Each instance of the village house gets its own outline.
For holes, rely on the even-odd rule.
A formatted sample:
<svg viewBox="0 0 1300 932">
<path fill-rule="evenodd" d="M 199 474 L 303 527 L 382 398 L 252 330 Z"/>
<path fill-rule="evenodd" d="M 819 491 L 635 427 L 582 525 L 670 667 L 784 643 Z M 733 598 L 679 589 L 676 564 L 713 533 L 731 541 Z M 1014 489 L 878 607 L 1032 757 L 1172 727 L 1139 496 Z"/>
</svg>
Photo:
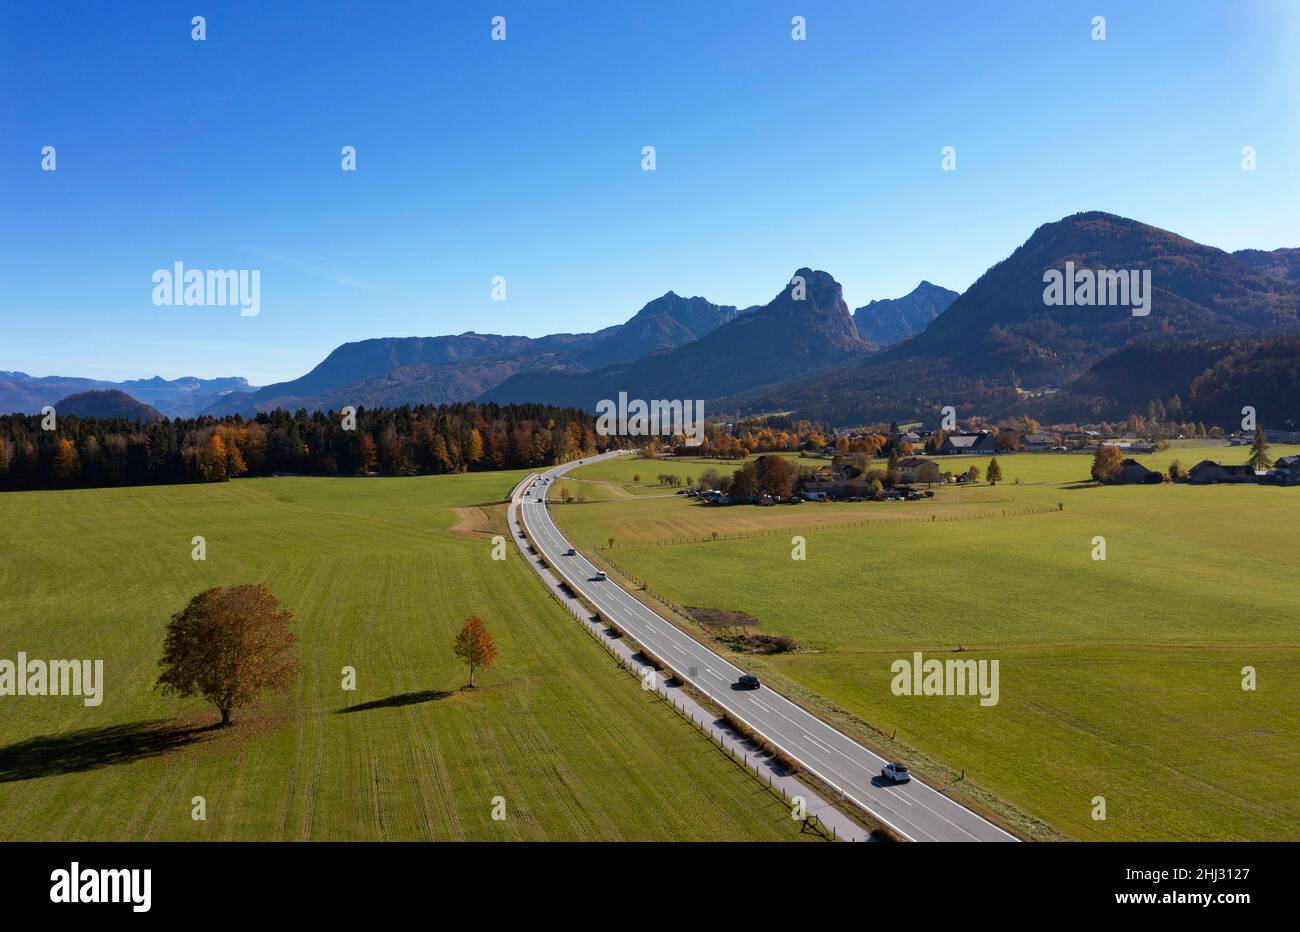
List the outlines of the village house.
<svg viewBox="0 0 1300 932">
<path fill-rule="evenodd" d="M 837 499 L 860 493 L 863 483 L 861 470 L 851 464 L 842 462 L 820 467 L 815 471 L 811 480 L 805 480 L 800 483 L 800 490 L 806 500 Z"/>
<path fill-rule="evenodd" d="M 1263 431 L 1269 442 L 1283 444 L 1295 444 L 1300 443 L 1300 431 L 1292 430 L 1286 430 L 1263 427 Z M 1250 445 L 1254 440 L 1254 430 L 1242 434 L 1241 443 Z"/>
<path fill-rule="evenodd" d="M 1156 452 L 1156 444 L 1151 442 L 1143 441 L 1132 441 L 1109 440 L 1100 442 L 1100 446 L 1112 446 L 1126 453 L 1149 454 Z"/>
<path fill-rule="evenodd" d="M 1022 449 L 1033 452 L 1040 452 L 1049 450 L 1057 444 L 1056 436 L 1043 432 L 1033 432 L 1022 435 L 1020 443 Z"/>
<path fill-rule="evenodd" d="M 1281 485 L 1295 485 L 1300 484 L 1300 455 L 1293 455 L 1280 458 L 1274 463 L 1272 476 L 1275 482 Z"/>
<path fill-rule="evenodd" d="M 908 484 L 925 481 L 921 476 L 922 470 L 927 464 L 934 467 L 934 475 L 938 477 L 938 464 L 933 460 L 923 457 L 910 456 L 898 460 L 898 476 L 901 483 Z M 936 478 L 931 481 L 938 481 Z"/>
<path fill-rule="evenodd" d="M 1123 461 L 1119 473 L 1111 480 L 1111 484 L 1155 484 L 1163 481 L 1163 474 L 1149 469 L 1133 459 L 1129 458 Z"/>
<path fill-rule="evenodd" d="M 993 454 L 997 452 L 997 442 L 993 435 L 988 430 L 971 433 L 954 433 L 946 435 L 939 453 L 943 455 L 970 454 Z"/>
<path fill-rule="evenodd" d="M 1257 476 L 1253 468 L 1247 465 L 1221 465 L 1209 460 L 1203 460 L 1188 471 L 1188 481 L 1194 484 L 1235 483 L 1252 483 L 1257 481 Z"/>
</svg>

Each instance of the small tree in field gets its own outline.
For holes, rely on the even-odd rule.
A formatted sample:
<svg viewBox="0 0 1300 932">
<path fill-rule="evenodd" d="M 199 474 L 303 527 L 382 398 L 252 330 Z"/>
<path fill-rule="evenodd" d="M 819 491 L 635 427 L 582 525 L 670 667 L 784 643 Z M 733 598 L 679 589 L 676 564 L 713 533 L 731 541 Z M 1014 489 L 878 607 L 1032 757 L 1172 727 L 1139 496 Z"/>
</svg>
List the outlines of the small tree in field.
<svg viewBox="0 0 1300 932">
<path fill-rule="evenodd" d="M 1271 466 L 1270 447 L 1267 438 L 1263 429 L 1257 426 L 1247 464 L 1257 472 L 1266 471 Z"/>
<path fill-rule="evenodd" d="M 233 711 L 252 702 L 261 690 L 287 691 L 297 671 L 297 661 L 289 652 L 297 638 L 286 628 L 293 615 L 279 609 L 278 600 L 261 584 L 210 589 L 194 597 L 183 611 L 173 616 L 167 627 L 158 686 L 166 695 L 203 698 L 217 706 L 223 727 L 230 724 Z"/>
<path fill-rule="evenodd" d="M 494 640 L 479 618 L 471 616 L 465 622 L 454 642 L 454 652 L 456 656 L 467 663 L 469 668 L 469 686 L 474 688 L 474 673 L 476 669 L 494 666 L 499 653 Z"/>
<path fill-rule="evenodd" d="M 990 461 L 986 469 L 986 479 L 990 485 L 994 485 L 1003 478 L 1002 471 L 1000 465 L 994 456 Z"/>
</svg>

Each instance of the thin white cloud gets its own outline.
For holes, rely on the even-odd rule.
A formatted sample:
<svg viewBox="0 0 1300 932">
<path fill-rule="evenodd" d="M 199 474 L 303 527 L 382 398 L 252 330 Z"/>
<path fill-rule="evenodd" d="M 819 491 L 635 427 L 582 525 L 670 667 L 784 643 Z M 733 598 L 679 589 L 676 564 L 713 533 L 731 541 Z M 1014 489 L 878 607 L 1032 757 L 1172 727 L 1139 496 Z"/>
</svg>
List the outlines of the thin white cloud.
<svg viewBox="0 0 1300 932">
<path fill-rule="evenodd" d="M 249 253 L 268 259 L 305 274 L 324 279 L 345 286 L 361 290 L 373 288 L 373 284 L 348 276 L 339 274 L 328 269 L 303 260 L 261 250 L 246 249 Z"/>
</svg>

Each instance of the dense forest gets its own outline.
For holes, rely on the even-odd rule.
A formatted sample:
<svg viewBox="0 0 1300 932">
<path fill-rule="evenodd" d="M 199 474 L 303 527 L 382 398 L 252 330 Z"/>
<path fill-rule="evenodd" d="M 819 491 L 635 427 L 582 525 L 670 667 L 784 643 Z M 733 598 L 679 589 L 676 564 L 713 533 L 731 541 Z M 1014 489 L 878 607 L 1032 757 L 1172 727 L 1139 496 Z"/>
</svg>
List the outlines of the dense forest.
<svg viewBox="0 0 1300 932">
<path fill-rule="evenodd" d="M 40 415 L 0 415 L 0 490 L 14 490 L 223 481 L 235 477 L 279 474 L 336 475 L 409 475 L 548 466 L 619 446 L 619 439 L 596 435 L 593 414 L 537 404 L 454 404 L 358 410 L 351 425 L 340 414 L 274 411 L 249 420 L 240 417 L 161 420 L 147 423 L 126 419 L 59 416 L 53 425 Z"/>
</svg>

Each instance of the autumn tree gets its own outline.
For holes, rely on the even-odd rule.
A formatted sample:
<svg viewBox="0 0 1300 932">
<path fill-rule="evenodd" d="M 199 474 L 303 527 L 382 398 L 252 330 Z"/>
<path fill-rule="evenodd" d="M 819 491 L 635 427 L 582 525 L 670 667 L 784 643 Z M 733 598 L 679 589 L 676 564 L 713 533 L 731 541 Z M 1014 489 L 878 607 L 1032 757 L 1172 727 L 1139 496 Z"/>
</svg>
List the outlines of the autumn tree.
<svg viewBox="0 0 1300 932">
<path fill-rule="evenodd" d="M 471 429 L 468 433 L 468 437 L 463 449 L 466 457 L 467 465 L 471 465 L 480 462 L 483 457 L 484 447 L 481 433 L 476 429 Z"/>
<path fill-rule="evenodd" d="M 940 481 L 940 472 L 937 464 L 930 462 L 925 462 L 917 471 L 916 476 L 918 481 L 925 482 L 928 488 L 934 483 Z"/>
<path fill-rule="evenodd" d="M 368 433 L 362 436 L 360 443 L 360 457 L 362 470 L 367 472 L 373 469 L 377 460 L 377 445 L 373 439 Z"/>
<path fill-rule="evenodd" d="M 734 472 L 729 487 L 729 494 L 743 501 L 758 496 L 758 477 L 756 468 L 753 462 L 748 462 Z"/>
<path fill-rule="evenodd" d="M 1118 475 L 1123 466 L 1123 456 L 1119 447 L 1113 444 L 1101 444 L 1096 451 L 1091 469 L 1092 478 L 1099 483 L 1108 483 Z"/>
<path fill-rule="evenodd" d="M 997 459 L 992 457 L 986 469 L 985 476 L 990 485 L 994 485 L 1003 478 L 1002 471 Z"/>
<path fill-rule="evenodd" d="M 74 441 L 61 437 L 56 443 L 57 450 L 52 467 L 51 473 L 54 483 L 58 485 L 69 484 L 78 477 L 80 470 L 80 460 Z"/>
<path fill-rule="evenodd" d="M 1263 429 L 1257 426 L 1247 464 L 1257 472 L 1262 472 L 1268 470 L 1272 464 L 1269 454 L 1270 448 L 1267 438 Z"/>
<path fill-rule="evenodd" d="M 252 702 L 263 689 L 286 693 L 296 674 L 297 662 L 290 651 L 297 638 L 286 627 L 293 615 L 280 609 L 277 600 L 263 584 L 208 589 L 193 598 L 183 611 L 173 616 L 167 627 L 158 686 L 164 694 L 185 697 L 200 697 L 214 704 L 221 714 L 221 726 L 229 725 L 233 711 Z"/>
<path fill-rule="evenodd" d="M 213 433 L 206 443 L 202 454 L 200 466 L 203 477 L 209 481 L 225 481 L 227 477 L 228 454 L 225 443 L 219 434 Z"/>
<path fill-rule="evenodd" d="M 454 654 L 469 665 L 469 686 L 474 688 L 474 673 L 476 669 L 494 666 L 499 653 L 494 640 L 479 618 L 472 616 L 466 619 L 462 628 L 454 642 Z"/>
<path fill-rule="evenodd" d="M 769 495 L 782 498 L 789 498 L 793 493 L 793 487 L 798 474 L 798 469 L 789 459 L 777 456 L 764 456 L 755 464 L 759 474 L 759 482 L 761 491 Z"/>
</svg>

